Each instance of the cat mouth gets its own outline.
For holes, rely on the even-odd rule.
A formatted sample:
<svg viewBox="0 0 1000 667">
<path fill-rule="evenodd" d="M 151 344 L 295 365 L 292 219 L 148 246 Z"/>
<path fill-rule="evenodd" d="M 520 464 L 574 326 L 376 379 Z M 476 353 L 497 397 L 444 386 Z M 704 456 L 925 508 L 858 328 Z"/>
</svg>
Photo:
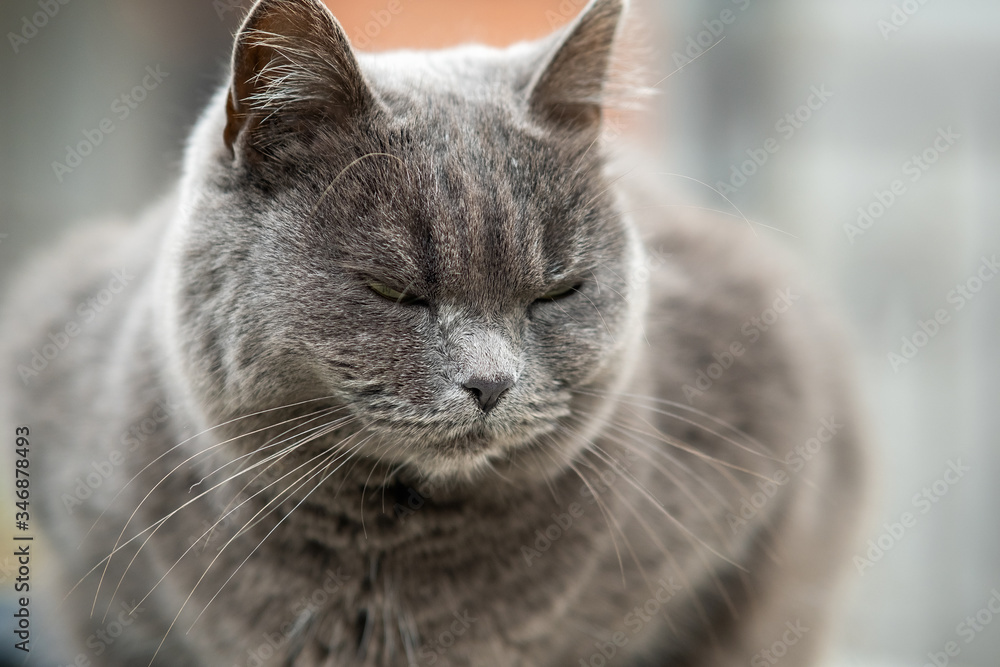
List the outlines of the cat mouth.
<svg viewBox="0 0 1000 667">
<path fill-rule="evenodd" d="M 416 451 L 441 456 L 465 457 L 470 455 L 479 456 L 489 454 L 501 455 L 505 452 L 529 445 L 545 434 L 557 428 L 547 421 L 533 420 L 512 424 L 495 424 L 486 419 L 479 419 L 472 423 L 454 424 L 403 423 L 386 420 L 376 420 L 369 424 L 369 429 L 379 432 L 385 439 L 395 441 L 400 449 L 407 451 Z"/>
<path fill-rule="evenodd" d="M 481 450 L 489 448 L 497 439 L 498 434 L 483 421 L 469 425 L 437 424 L 430 424 L 419 422 L 401 422 L 385 420 L 376 420 L 369 424 L 369 429 L 377 431 L 409 448 L 415 445 L 421 448 L 429 448 L 449 450 Z"/>
</svg>

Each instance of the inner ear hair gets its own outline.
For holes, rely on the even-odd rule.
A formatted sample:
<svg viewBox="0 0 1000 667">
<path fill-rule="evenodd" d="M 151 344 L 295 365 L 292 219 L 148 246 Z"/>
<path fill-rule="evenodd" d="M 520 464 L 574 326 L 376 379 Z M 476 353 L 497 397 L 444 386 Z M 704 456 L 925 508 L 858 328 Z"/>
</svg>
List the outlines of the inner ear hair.
<svg viewBox="0 0 1000 667">
<path fill-rule="evenodd" d="M 362 74 L 345 32 L 324 4 L 316 0 L 259 0 L 250 11 L 237 35 L 232 64 L 232 80 L 227 105 L 227 122 L 223 138 L 228 148 L 235 152 L 242 136 L 249 147 L 265 145 L 280 137 L 281 126 L 296 127 L 295 119 L 307 118 L 313 122 L 341 124 L 374 106 L 376 101 Z"/>
</svg>

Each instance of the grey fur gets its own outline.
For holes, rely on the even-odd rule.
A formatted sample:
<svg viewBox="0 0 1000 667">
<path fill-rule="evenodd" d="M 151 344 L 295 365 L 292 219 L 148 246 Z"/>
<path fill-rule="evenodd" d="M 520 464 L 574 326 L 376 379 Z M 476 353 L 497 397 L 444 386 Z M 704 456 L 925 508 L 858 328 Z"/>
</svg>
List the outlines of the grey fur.
<svg viewBox="0 0 1000 667">
<path fill-rule="evenodd" d="M 806 665 L 815 653 L 860 505 L 862 433 L 837 324 L 769 248 L 738 224 L 667 214 L 651 187 L 621 177 L 599 137 L 604 89 L 623 2 L 594 0 L 573 26 L 548 39 L 503 50 L 469 46 L 441 52 L 354 56 L 340 27 L 318 0 L 260 0 L 237 37 L 233 84 L 219 92 L 192 137 L 179 187 L 138 226 L 93 228 L 35 264 L 12 293 L 4 326 L 10 367 L 30 368 L 31 354 L 121 267 L 135 277 L 42 371 L 15 376 L 9 417 L 32 429 L 45 526 L 63 556 L 64 592 L 81 580 L 63 610 L 81 640 L 101 626 L 105 607 L 142 600 L 130 630 L 94 664 L 146 665 L 165 636 L 156 665 L 247 665 L 267 654 L 272 665 L 571 665 L 613 651 L 612 665 L 743 666 L 796 623 L 810 630 L 788 648 L 787 665 Z M 124 446 L 123 460 L 89 498 L 66 511 L 75 480 Z M 835 435 L 797 471 L 795 454 L 831 417 Z M 510 385 L 487 413 L 467 386 L 477 379 Z M 746 327 L 777 301 L 793 304 L 749 341 Z M 372 281 L 412 296 L 415 302 L 392 302 L 370 289 Z M 765 486 L 772 497 L 748 514 L 741 504 Z M 726 354 L 707 390 L 698 373 Z M 156 429 L 134 434 L 155 414 Z M 780 469 L 788 482 L 766 484 Z"/>
</svg>

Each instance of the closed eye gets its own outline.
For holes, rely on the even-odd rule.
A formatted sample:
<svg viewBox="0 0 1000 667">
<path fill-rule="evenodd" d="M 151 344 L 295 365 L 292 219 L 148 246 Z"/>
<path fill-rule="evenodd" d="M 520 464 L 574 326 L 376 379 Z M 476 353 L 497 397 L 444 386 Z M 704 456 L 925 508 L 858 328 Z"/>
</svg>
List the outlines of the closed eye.
<svg viewBox="0 0 1000 667">
<path fill-rule="evenodd" d="M 402 305 L 427 305 L 426 300 L 405 290 L 397 290 L 381 282 L 373 281 L 368 284 L 369 288 L 378 295 L 386 299 Z"/>
<path fill-rule="evenodd" d="M 563 299 L 576 293 L 583 287 L 582 282 L 569 285 L 564 285 L 553 289 L 539 297 L 536 301 L 554 301 Z"/>
</svg>

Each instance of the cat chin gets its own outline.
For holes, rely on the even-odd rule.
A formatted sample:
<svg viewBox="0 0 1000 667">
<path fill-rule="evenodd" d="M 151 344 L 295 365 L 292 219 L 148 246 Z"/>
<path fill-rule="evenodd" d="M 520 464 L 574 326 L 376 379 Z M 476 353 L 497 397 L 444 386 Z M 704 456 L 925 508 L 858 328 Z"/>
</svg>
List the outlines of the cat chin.
<svg viewBox="0 0 1000 667">
<path fill-rule="evenodd" d="M 506 469 L 511 461 L 519 452 L 538 449 L 549 434 L 556 428 L 552 425 L 540 424 L 531 427 L 518 429 L 517 433 L 504 432 L 500 433 L 482 426 L 457 433 L 426 433 L 419 435 L 386 432 L 370 453 L 390 464 L 406 466 L 425 479 L 440 481 L 475 481 L 501 468 Z"/>
</svg>

